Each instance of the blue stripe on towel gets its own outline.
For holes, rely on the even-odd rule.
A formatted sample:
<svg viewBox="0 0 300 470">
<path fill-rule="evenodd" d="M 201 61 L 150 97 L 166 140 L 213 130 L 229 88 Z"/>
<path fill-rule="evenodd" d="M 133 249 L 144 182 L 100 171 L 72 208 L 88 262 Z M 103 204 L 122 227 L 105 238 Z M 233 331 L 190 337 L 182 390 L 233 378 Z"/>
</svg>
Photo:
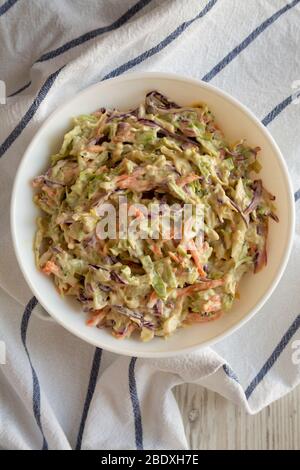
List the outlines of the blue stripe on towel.
<svg viewBox="0 0 300 470">
<path fill-rule="evenodd" d="M 81 450 L 82 439 L 84 431 L 85 425 L 89 410 L 90 406 L 94 393 L 97 382 L 100 367 L 101 363 L 102 353 L 102 349 L 96 348 L 92 364 L 87 392 L 81 419 L 79 429 L 76 445 L 76 450 Z"/>
<path fill-rule="evenodd" d="M 264 378 L 269 371 L 275 363 L 288 344 L 291 339 L 298 330 L 300 326 L 300 315 L 298 315 L 292 324 L 286 332 L 276 347 L 259 372 L 255 377 L 247 388 L 245 392 L 246 397 L 248 400 L 256 388 Z"/>
<path fill-rule="evenodd" d="M 43 62 L 54 58 L 64 53 L 69 50 L 82 44 L 103 34 L 117 29 L 122 26 L 134 16 L 142 9 L 153 0 L 140 0 L 135 4 L 127 11 L 120 17 L 110 25 L 98 28 L 88 32 L 74 39 L 57 48 L 42 55 L 35 63 Z"/>
<path fill-rule="evenodd" d="M 143 432 L 141 414 L 137 390 L 135 375 L 135 366 L 137 358 L 132 356 L 129 366 L 129 391 L 133 409 L 135 429 L 135 438 L 136 446 L 137 450 L 143 450 Z"/>
<path fill-rule="evenodd" d="M 63 69 L 61 68 L 50 75 L 44 83 L 35 99 L 32 104 L 19 123 L 2 144 L 0 147 L 0 156 L 1 158 L 19 136 L 26 127 L 33 117 L 41 104 L 46 97 L 51 88 L 60 72 Z"/>
<path fill-rule="evenodd" d="M 24 85 L 16 91 L 12 93 L 12 94 L 8 96 L 9 98 L 13 97 L 17 95 L 26 89 L 31 85 L 31 81 L 28 82 L 28 83 Z"/>
<path fill-rule="evenodd" d="M 295 200 L 296 203 L 300 198 L 300 189 L 299 189 L 295 192 L 294 196 Z"/>
<path fill-rule="evenodd" d="M 123 64 L 112 71 L 103 78 L 103 80 L 118 76 L 144 61 L 163 50 L 167 46 L 176 39 L 190 26 L 197 20 L 205 16 L 217 2 L 217 0 L 210 0 L 207 4 L 204 9 L 199 12 L 195 17 L 188 21 L 184 22 L 179 26 L 169 35 L 165 39 L 155 46 L 148 50 L 131 60 Z"/>
<path fill-rule="evenodd" d="M 287 4 L 262 23 L 253 31 L 237 46 L 230 52 L 209 72 L 201 79 L 207 82 L 211 80 L 233 60 L 245 49 L 262 33 L 279 18 L 285 13 L 292 8 L 298 4 L 300 0 L 295 0 L 288 4 Z"/>
<path fill-rule="evenodd" d="M 8 0 L 1 6 L 0 7 L 0 16 L 4 15 L 18 0 Z"/>
<path fill-rule="evenodd" d="M 226 374 L 229 378 L 234 380 L 235 382 L 240 383 L 238 378 L 234 371 L 226 364 L 223 364 L 223 369 Z"/>
<path fill-rule="evenodd" d="M 32 373 L 33 387 L 33 411 L 36 422 L 41 432 L 43 439 L 42 450 L 48 450 L 48 444 L 44 434 L 41 422 L 41 409 L 40 388 L 39 381 L 35 370 L 32 363 L 26 343 L 27 333 L 30 318 L 33 311 L 37 304 L 37 300 L 34 296 L 28 303 L 25 308 L 22 319 L 21 326 L 21 337 L 22 341 L 31 369 Z"/>
<path fill-rule="evenodd" d="M 277 105 L 263 118 L 262 123 L 266 126 L 272 122 L 285 108 L 293 102 L 293 95 L 291 95 L 285 99 L 280 103 Z"/>
</svg>

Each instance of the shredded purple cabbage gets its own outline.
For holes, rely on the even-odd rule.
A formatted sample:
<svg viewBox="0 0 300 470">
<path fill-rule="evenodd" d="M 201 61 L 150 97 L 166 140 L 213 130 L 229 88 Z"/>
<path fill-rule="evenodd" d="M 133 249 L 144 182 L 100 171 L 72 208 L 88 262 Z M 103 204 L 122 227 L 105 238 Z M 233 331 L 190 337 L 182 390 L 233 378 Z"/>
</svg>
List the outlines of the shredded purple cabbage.
<svg viewBox="0 0 300 470">
<path fill-rule="evenodd" d="M 154 114 L 158 113 L 161 111 L 169 110 L 174 108 L 176 109 L 180 108 L 180 106 L 174 102 L 170 101 L 166 96 L 159 92 L 154 90 L 148 93 L 145 100 L 146 108 L 147 113 Z"/>
<path fill-rule="evenodd" d="M 129 283 L 125 281 L 119 276 L 119 274 L 114 271 L 111 271 L 110 276 L 112 280 L 118 283 L 119 283 L 124 285 Z"/>
<path fill-rule="evenodd" d="M 262 195 L 263 186 L 262 185 L 262 181 L 260 180 L 255 180 L 252 185 L 252 188 L 254 192 L 253 197 L 250 203 L 246 209 L 244 211 L 244 215 L 248 215 L 251 212 L 255 210 L 259 203 Z"/>
</svg>

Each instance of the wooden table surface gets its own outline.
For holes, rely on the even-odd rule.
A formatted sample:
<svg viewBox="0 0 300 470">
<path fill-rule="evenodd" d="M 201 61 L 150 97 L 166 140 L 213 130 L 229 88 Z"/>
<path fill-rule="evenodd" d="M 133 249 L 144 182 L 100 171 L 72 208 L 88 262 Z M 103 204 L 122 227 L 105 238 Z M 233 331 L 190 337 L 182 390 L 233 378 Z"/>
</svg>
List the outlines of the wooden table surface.
<svg viewBox="0 0 300 470">
<path fill-rule="evenodd" d="M 174 391 L 183 419 L 188 441 L 191 449 L 212 450 L 220 449 L 233 450 L 243 449 L 260 450 L 300 450 L 300 385 L 286 396 L 270 405 L 256 415 L 249 415 L 232 403 L 218 395 L 199 386 L 187 384 L 176 387 Z"/>
</svg>

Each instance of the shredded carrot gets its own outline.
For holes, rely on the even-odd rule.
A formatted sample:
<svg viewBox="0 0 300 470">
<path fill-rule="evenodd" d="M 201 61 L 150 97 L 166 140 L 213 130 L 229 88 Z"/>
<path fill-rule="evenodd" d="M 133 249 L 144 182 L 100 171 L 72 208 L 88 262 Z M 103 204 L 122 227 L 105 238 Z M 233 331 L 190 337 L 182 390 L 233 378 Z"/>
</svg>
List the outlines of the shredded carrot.
<svg viewBox="0 0 300 470">
<path fill-rule="evenodd" d="M 153 290 L 150 295 L 149 298 L 149 300 L 147 304 L 148 307 L 151 308 L 154 306 L 158 298 L 158 297 L 155 291 Z"/>
<path fill-rule="evenodd" d="M 103 307 L 105 308 L 99 310 L 95 310 L 91 317 L 86 321 L 86 325 L 89 326 L 94 326 L 98 325 L 108 312 L 108 308 L 107 307 Z"/>
<path fill-rule="evenodd" d="M 171 226 L 169 232 L 169 234 L 165 233 L 164 232 L 164 237 L 162 240 L 163 243 L 165 243 L 171 240 L 175 240 L 173 241 L 178 244 L 179 242 L 182 238 L 182 231 L 181 227 L 176 227 Z M 168 234 L 168 238 L 167 236 Z"/>
<path fill-rule="evenodd" d="M 153 184 L 151 182 L 144 180 L 138 180 L 136 177 L 132 176 L 134 177 L 129 177 L 125 179 L 118 182 L 117 186 L 121 189 L 130 189 L 134 191 L 142 192 L 150 190 L 153 188 Z"/>
<path fill-rule="evenodd" d="M 150 247 L 151 251 L 155 254 L 160 257 L 162 256 L 162 252 L 160 247 L 156 244 L 154 243 L 150 240 L 148 240 Z"/>
<path fill-rule="evenodd" d="M 151 294 L 150 295 L 150 299 L 151 301 L 155 301 L 159 298 L 158 297 L 155 291 L 153 290 Z"/>
<path fill-rule="evenodd" d="M 144 218 L 144 215 L 142 211 L 134 206 L 135 205 L 131 205 L 129 209 L 133 208 L 132 209 L 136 212 L 135 213 L 136 218 L 140 219 Z"/>
<path fill-rule="evenodd" d="M 201 291 L 209 289 L 218 287 L 224 284 L 224 282 L 221 278 L 216 280 L 204 281 L 203 282 L 188 286 L 189 287 L 182 288 L 177 290 L 177 297 L 180 297 L 188 295 L 198 291 Z"/>
<path fill-rule="evenodd" d="M 102 251 L 102 252 L 105 257 L 108 253 L 108 245 L 106 244 L 104 244 Z"/>
<path fill-rule="evenodd" d="M 104 150 L 103 146 L 97 145 L 92 145 L 88 147 L 85 149 L 89 152 L 91 152 L 95 153 L 102 152 Z"/>
<path fill-rule="evenodd" d="M 138 177 L 142 176 L 146 173 L 144 168 L 137 168 L 130 174 L 125 174 L 121 175 L 116 178 L 117 184 L 118 187 L 122 189 L 130 189 L 141 192 L 146 191 L 152 189 L 153 185 L 150 181 L 144 180 L 139 180 Z"/>
<path fill-rule="evenodd" d="M 132 184 L 133 184 L 129 179 L 128 177 L 128 179 L 118 182 L 117 186 L 119 187 L 117 188 L 124 189 L 131 189 Z"/>
<path fill-rule="evenodd" d="M 177 179 L 176 182 L 177 185 L 179 186 L 183 186 L 187 184 L 197 180 L 201 177 L 195 174 L 191 174 Z"/>
<path fill-rule="evenodd" d="M 183 323 L 185 324 L 198 323 L 204 323 L 214 321 L 218 319 L 222 316 L 223 312 L 224 311 L 219 310 L 219 311 L 214 314 L 214 315 L 209 317 L 201 316 L 201 314 L 197 313 L 189 313 Z"/>
<path fill-rule="evenodd" d="M 59 268 L 55 263 L 55 262 L 48 260 L 45 265 L 42 269 L 42 273 L 43 271 L 46 275 L 50 275 L 51 273 L 57 275 L 59 272 Z"/>
<path fill-rule="evenodd" d="M 117 175 L 116 181 L 119 182 L 125 180 L 131 176 L 127 174 L 123 174 L 118 176 Z"/>
<path fill-rule="evenodd" d="M 188 250 L 190 251 L 196 266 L 201 277 L 206 277 L 207 274 L 206 273 L 203 268 L 202 264 L 200 260 L 199 254 L 195 244 L 193 240 L 190 240 L 188 244 Z"/>
<path fill-rule="evenodd" d="M 139 218 L 144 218 L 144 214 L 138 209 L 136 211 L 136 217 Z"/>
<path fill-rule="evenodd" d="M 124 189 L 131 188 L 129 187 L 137 181 L 135 177 L 128 175 L 119 175 L 121 176 L 117 177 L 117 184 L 119 188 Z"/>
<path fill-rule="evenodd" d="M 136 329 L 136 325 L 134 324 L 130 324 L 127 328 L 123 333 L 115 332 L 116 331 L 112 330 L 112 335 L 117 339 L 122 340 L 131 336 L 132 332 Z"/>
<path fill-rule="evenodd" d="M 55 189 L 47 187 L 46 185 L 43 186 L 43 190 L 50 198 L 54 198 L 56 195 L 57 194 Z"/>
<path fill-rule="evenodd" d="M 176 263 L 181 264 L 181 260 L 180 259 L 177 255 L 170 251 L 169 250 L 168 254 Z"/>
<path fill-rule="evenodd" d="M 136 168 L 131 174 L 125 173 L 121 175 L 120 175 L 115 179 L 118 181 L 122 181 L 128 179 L 136 179 L 137 176 L 140 176 L 144 174 L 145 173 L 145 169 L 143 168 Z"/>
</svg>

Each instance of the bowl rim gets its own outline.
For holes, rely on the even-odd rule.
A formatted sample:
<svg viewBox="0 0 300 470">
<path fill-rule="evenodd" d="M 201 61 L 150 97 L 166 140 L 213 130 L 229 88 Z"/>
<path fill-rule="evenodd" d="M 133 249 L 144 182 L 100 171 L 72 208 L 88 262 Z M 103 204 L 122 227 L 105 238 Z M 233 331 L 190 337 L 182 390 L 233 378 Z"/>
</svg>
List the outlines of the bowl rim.
<svg viewBox="0 0 300 470">
<path fill-rule="evenodd" d="M 85 88 L 59 106 L 46 118 L 32 138 L 25 150 L 18 166 L 12 189 L 10 207 L 10 225 L 14 250 L 20 269 L 30 289 L 39 302 L 54 320 L 68 331 L 88 343 L 114 353 L 131 357 L 131 353 L 118 348 L 120 343 L 116 341 L 116 346 L 103 346 L 98 342 L 86 336 L 84 332 L 78 331 L 76 327 L 61 319 L 59 315 L 51 311 L 31 279 L 26 267 L 22 260 L 22 253 L 18 250 L 17 233 L 18 229 L 15 217 L 16 213 L 17 191 L 27 156 L 38 139 L 53 118 L 72 102 L 74 98 L 97 89 L 101 83 L 111 82 L 115 83 L 127 81 L 143 80 L 148 78 L 174 80 L 192 84 L 211 91 L 232 104 L 238 108 L 252 120 L 270 143 L 278 161 L 287 188 L 289 213 L 287 214 L 290 224 L 287 238 L 285 243 L 286 247 L 281 264 L 269 287 L 256 304 L 243 318 L 220 334 L 199 344 L 180 348 L 170 351 L 147 351 L 134 353 L 135 357 L 150 358 L 165 358 L 190 353 L 212 345 L 226 338 L 247 323 L 262 307 L 275 290 L 284 272 L 291 253 L 295 228 L 295 209 L 293 189 L 286 162 L 276 141 L 268 130 L 248 107 L 228 93 L 209 83 L 193 78 L 174 73 L 160 72 L 133 72 L 98 82 Z"/>
</svg>

